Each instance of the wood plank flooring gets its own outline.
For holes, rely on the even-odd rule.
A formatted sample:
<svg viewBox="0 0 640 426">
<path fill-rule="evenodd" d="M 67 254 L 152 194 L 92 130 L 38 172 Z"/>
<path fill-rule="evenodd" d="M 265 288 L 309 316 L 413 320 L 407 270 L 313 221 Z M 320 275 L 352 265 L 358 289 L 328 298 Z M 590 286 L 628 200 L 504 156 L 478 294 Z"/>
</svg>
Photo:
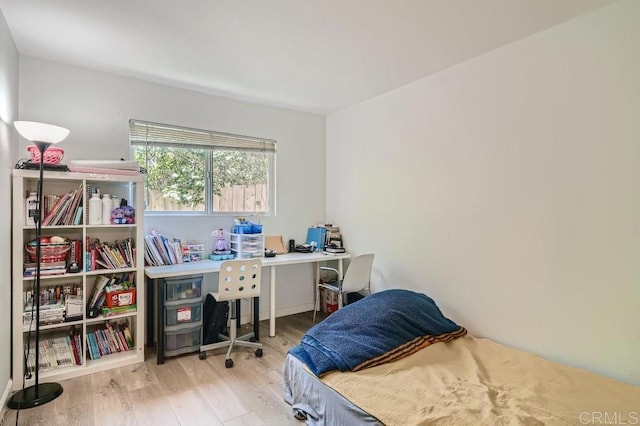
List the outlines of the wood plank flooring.
<svg viewBox="0 0 640 426">
<path fill-rule="evenodd" d="M 261 321 L 260 329 L 264 357 L 256 358 L 252 349 L 239 347 L 231 354 L 235 367 L 228 369 L 224 367 L 225 349 L 209 351 L 206 360 L 200 360 L 197 353 L 167 358 L 164 365 L 156 365 L 155 348 L 147 348 L 145 362 L 134 365 L 59 382 L 64 390 L 61 396 L 45 405 L 20 411 L 4 409 L 0 418 L 0 425 L 155 425 L 222 425 L 226 426 L 247 425 L 298 425 L 302 423 L 292 418 L 290 406 L 285 403 L 282 396 L 282 365 L 287 350 L 298 343 L 312 323 L 312 312 L 277 318 L 276 338 L 268 338 L 268 321 Z M 248 332 L 250 326 L 244 325 L 239 335 Z"/>
</svg>

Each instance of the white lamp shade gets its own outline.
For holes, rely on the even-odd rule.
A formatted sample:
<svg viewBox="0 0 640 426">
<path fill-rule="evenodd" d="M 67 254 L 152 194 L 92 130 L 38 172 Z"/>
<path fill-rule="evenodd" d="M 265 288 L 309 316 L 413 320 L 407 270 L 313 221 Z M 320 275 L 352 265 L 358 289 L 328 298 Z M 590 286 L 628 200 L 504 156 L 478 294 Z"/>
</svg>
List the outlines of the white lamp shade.
<svg viewBox="0 0 640 426">
<path fill-rule="evenodd" d="M 36 122 L 26 121 L 15 121 L 13 124 L 22 137 L 31 142 L 42 142 L 52 144 L 58 143 L 64 140 L 70 133 L 69 129 L 54 125 Z"/>
</svg>

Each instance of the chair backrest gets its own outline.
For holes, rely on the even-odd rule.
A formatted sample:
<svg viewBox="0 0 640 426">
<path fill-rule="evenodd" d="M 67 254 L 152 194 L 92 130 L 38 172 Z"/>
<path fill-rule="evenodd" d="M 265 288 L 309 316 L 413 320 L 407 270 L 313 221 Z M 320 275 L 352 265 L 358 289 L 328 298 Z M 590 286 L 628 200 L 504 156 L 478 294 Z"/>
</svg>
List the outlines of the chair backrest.
<svg viewBox="0 0 640 426">
<path fill-rule="evenodd" d="M 262 261 L 259 259 L 249 259 L 245 260 L 236 260 L 224 261 L 220 266 L 218 290 L 218 300 L 221 301 L 260 296 L 261 286 L 261 281 Z"/>
<path fill-rule="evenodd" d="M 372 265 L 374 258 L 374 254 L 370 253 L 357 256 L 351 262 L 345 274 L 342 284 L 342 291 L 346 293 L 360 291 L 368 288 L 370 281 Z"/>
</svg>

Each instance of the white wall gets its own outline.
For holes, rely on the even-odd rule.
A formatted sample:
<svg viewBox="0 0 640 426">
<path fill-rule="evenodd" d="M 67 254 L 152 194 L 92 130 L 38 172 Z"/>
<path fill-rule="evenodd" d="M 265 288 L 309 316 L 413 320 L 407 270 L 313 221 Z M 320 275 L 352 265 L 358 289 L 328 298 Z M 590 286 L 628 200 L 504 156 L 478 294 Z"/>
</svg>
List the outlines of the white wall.
<svg viewBox="0 0 640 426">
<path fill-rule="evenodd" d="M 70 136 L 59 146 L 65 150 L 65 159 L 129 159 L 128 120 L 131 118 L 272 139 L 277 140 L 277 216 L 258 218 L 264 226 L 265 233 L 300 240 L 305 239 L 308 225 L 325 220 L 325 116 L 304 113 L 222 98 L 42 60 L 30 57 L 20 57 L 20 119 L 48 122 L 66 127 L 71 130 Z M 313 301 L 312 281 L 313 269 L 310 265 L 283 267 L 278 269 L 277 308 L 279 315 L 311 309 Z M 211 248 L 213 243 L 210 233 L 221 226 L 229 230 L 233 220 L 208 217 L 171 218 L 165 217 L 145 217 L 145 229 L 154 228 L 168 236 L 200 241 Z M 268 291 L 264 288 L 261 300 L 261 315 L 266 318 L 268 310 Z M 212 289 L 212 279 L 217 276 L 210 276 L 204 281 L 208 289 Z"/>
<path fill-rule="evenodd" d="M 342 225 L 349 247 L 354 253 L 376 252 L 373 286 L 377 289 L 398 287 L 420 290 L 433 296 L 446 314 L 476 334 L 635 384 L 640 384 L 640 193 L 640 25 L 640 1 L 625 0 L 476 58 L 327 117 L 327 220 Z"/>
<path fill-rule="evenodd" d="M 16 151 L 17 135 L 12 125 L 13 121 L 17 119 L 18 107 L 18 52 L 3 15 L 0 10 L 0 200 L 6 201 L 0 204 L 0 268 L 0 407 L 2 407 L 7 394 L 11 368 L 11 256 L 11 206 L 6 200 L 11 200 L 11 171 L 17 159 Z"/>
</svg>

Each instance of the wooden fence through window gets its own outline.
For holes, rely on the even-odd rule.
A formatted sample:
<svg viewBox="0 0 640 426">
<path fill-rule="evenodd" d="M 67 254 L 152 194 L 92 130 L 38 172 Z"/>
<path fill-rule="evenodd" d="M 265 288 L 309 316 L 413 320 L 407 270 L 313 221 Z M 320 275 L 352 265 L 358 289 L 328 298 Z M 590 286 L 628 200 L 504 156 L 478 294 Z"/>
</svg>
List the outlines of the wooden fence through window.
<svg viewBox="0 0 640 426">
<path fill-rule="evenodd" d="M 214 194 L 213 201 L 214 211 L 219 212 L 261 212 L 266 210 L 268 203 L 268 188 L 266 184 L 257 184 L 255 185 L 237 185 L 223 188 L 219 196 Z M 175 200 L 169 197 L 164 197 L 160 191 L 150 191 L 148 194 L 148 211 L 204 211 L 204 205 L 190 206 L 181 205 Z"/>
</svg>

